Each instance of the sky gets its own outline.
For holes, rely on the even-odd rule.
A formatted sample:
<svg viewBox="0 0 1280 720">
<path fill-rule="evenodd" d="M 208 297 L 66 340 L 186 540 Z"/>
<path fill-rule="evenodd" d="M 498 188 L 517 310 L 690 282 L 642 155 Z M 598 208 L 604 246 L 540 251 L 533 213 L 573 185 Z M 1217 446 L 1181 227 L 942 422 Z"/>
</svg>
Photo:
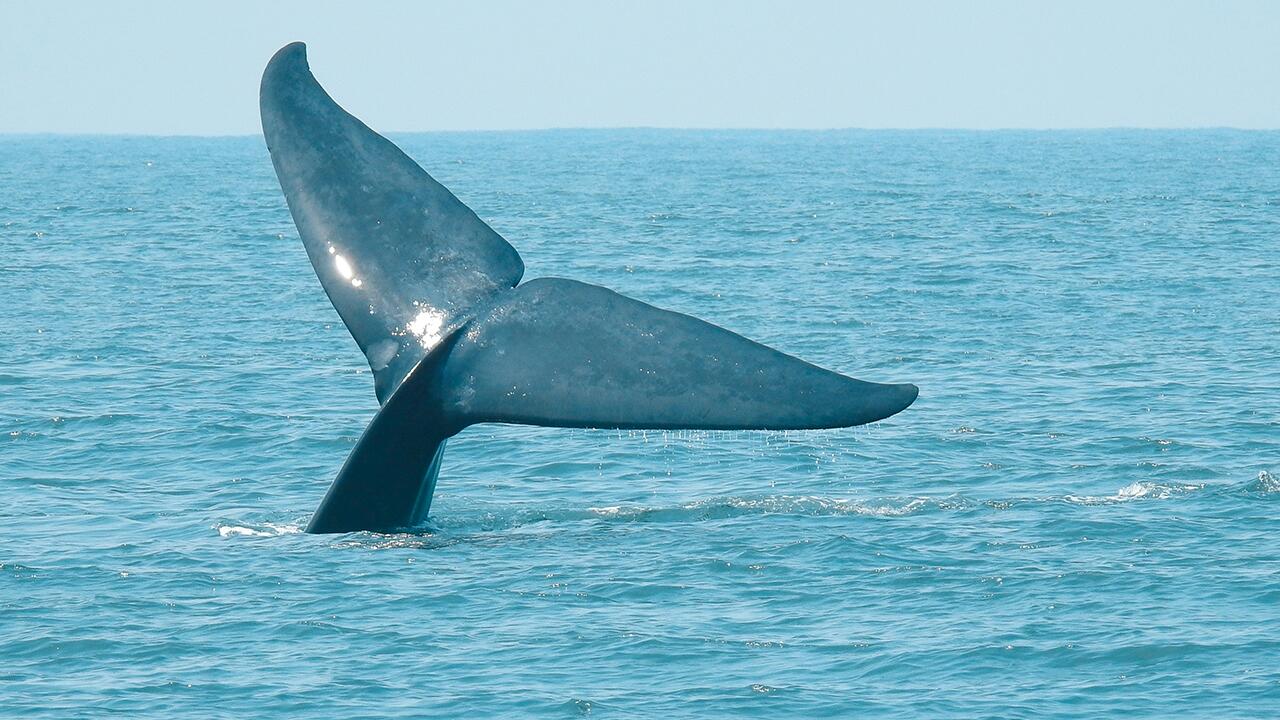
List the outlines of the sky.
<svg viewBox="0 0 1280 720">
<path fill-rule="evenodd" d="M 223 0 L 216 2 L 89 2 L 0 0 L 0 133 L 255 134 L 260 131 L 256 96 L 261 69 L 276 49 L 293 40 L 305 40 L 313 72 L 341 105 L 383 132 L 599 127 L 774 128 L 981 128 L 1203 127 L 1280 128 L 1280 1 L 1097 1 L 881 2 L 718 0 L 589 1 L 320 2 Z"/>
</svg>

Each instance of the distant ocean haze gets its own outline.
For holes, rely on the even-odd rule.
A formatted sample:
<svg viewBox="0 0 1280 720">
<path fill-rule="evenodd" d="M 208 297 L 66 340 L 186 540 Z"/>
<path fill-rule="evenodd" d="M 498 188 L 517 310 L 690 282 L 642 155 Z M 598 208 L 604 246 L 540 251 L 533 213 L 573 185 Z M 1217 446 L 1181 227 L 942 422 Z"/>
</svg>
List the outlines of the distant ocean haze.
<svg viewBox="0 0 1280 720">
<path fill-rule="evenodd" d="M 1280 133 L 1232 131 L 705 131 L 601 130 L 391 136 L 521 252 L 528 277 L 570 276 L 708 320 L 824 366 L 871 381 L 917 383 L 921 398 L 904 413 L 866 428 L 802 432 L 623 432 L 476 425 L 452 440 L 428 525 L 415 534 L 311 536 L 299 532 L 376 408 L 370 372 L 311 271 L 260 138 L 0 136 L 1 305 L 0 336 L 0 714 L 60 718 L 99 708 L 133 716 L 206 717 L 209 709 L 248 715 L 694 716 L 1268 716 L 1279 698 L 1280 594 L 1273 551 L 1280 485 Z"/>
</svg>

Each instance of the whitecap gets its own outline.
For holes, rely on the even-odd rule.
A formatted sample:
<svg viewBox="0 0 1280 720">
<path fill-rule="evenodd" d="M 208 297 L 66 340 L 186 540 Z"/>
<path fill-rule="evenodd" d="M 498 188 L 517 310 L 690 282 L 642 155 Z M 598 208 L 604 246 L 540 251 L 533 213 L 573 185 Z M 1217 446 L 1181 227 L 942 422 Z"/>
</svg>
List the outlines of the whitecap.
<svg viewBox="0 0 1280 720">
<path fill-rule="evenodd" d="M 300 525 L 292 524 L 284 524 L 264 523 L 260 528 L 237 525 L 217 525 L 216 529 L 220 537 L 224 538 L 239 537 L 273 537 L 301 533 L 302 529 Z"/>
<path fill-rule="evenodd" d="M 1138 481 L 1125 486 L 1117 490 L 1115 494 L 1103 496 L 1080 496 L 1070 495 L 1064 496 L 1063 500 L 1074 504 L 1089 505 L 1110 504 L 1128 502 L 1140 499 L 1165 499 L 1204 489 L 1206 484 L 1164 484 L 1147 481 Z"/>
<path fill-rule="evenodd" d="M 1280 493 L 1280 479 L 1268 471 L 1264 470 L 1260 471 L 1256 479 L 1247 485 L 1246 489 L 1250 491 L 1267 494 L 1274 493 Z"/>
</svg>

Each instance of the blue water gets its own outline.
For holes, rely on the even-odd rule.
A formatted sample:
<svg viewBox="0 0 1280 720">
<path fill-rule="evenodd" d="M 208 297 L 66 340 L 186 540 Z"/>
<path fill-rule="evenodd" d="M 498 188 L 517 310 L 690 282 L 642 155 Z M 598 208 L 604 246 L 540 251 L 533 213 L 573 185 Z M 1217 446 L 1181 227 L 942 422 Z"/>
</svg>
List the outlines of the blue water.
<svg viewBox="0 0 1280 720">
<path fill-rule="evenodd" d="M 753 132 L 578 131 L 397 136 L 397 140 L 521 251 L 530 277 L 568 275 L 703 318 L 864 380 L 918 383 L 921 398 L 905 413 L 866 428 L 805 432 L 623 432 L 476 426 L 450 443 L 429 525 L 417 534 L 310 536 L 299 532 L 375 409 L 371 375 L 310 270 L 260 139 L 0 137 L 0 712 L 19 717 L 580 717 L 1257 717 L 1275 714 L 1280 697 L 1280 132 Z"/>
</svg>

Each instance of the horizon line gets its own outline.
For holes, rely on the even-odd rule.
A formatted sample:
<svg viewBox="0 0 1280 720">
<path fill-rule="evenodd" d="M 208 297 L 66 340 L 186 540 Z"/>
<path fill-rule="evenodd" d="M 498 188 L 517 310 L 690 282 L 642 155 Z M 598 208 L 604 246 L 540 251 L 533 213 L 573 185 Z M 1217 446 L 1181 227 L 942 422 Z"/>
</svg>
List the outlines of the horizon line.
<svg viewBox="0 0 1280 720">
<path fill-rule="evenodd" d="M 959 132 L 976 133 L 1021 132 L 1035 133 L 1133 131 L 1148 132 L 1211 131 L 1256 132 L 1264 133 L 1280 131 L 1280 127 L 1255 127 L 1224 125 L 1150 126 L 1125 125 L 1103 126 L 1055 126 L 1033 127 L 898 126 L 772 127 L 619 125 L 621 126 L 574 126 L 409 130 L 386 130 L 379 133 L 393 135 L 441 134 L 473 134 L 651 131 L 666 132 L 784 132 L 801 133 L 862 132 Z M 129 138 L 183 138 L 228 139 L 262 137 L 262 132 L 192 133 L 91 131 L 81 132 L 51 131 L 0 131 L 0 137 L 62 137 L 73 138 L 96 137 Z"/>
</svg>

